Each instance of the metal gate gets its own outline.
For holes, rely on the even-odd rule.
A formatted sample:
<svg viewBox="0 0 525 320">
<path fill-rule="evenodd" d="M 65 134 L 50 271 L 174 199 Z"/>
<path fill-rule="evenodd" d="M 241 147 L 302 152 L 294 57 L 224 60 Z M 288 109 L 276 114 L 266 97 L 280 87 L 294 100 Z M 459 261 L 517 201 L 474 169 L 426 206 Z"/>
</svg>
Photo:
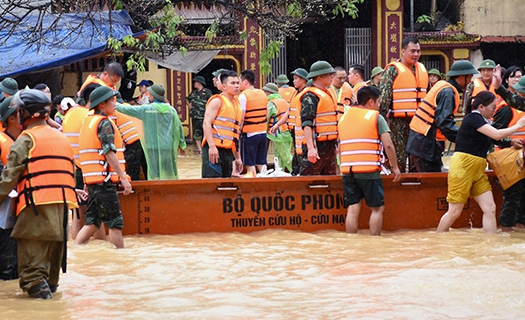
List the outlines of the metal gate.
<svg viewBox="0 0 525 320">
<path fill-rule="evenodd" d="M 372 67 L 373 69 L 372 42 L 372 28 L 346 28 L 345 33 L 345 69 L 348 71 L 350 65 L 356 63 L 363 64 L 365 71 L 365 80 L 369 78 Z"/>
<path fill-rule="evenodd" d="M 270 60 L 271 68 L 271 73 L 266 76 L 266 83 L 271 82 L 275 83 L 276 78 L 280 74 L 284 74 L 288 75 L 287 66 L 287 61 L 286 46 L 287 46 L 285 37 L 282 39 L 278 39 L 275 32 L 270 32 L 266 34 L 265 41 L 265 46 L 268 46 L 269 41 L 274 40 L 279 40 L 283 43 L 280 49 L 279 56 L 275 58 Z M 290 82 L 289 85 L 293 85 Z"/>
</svg>

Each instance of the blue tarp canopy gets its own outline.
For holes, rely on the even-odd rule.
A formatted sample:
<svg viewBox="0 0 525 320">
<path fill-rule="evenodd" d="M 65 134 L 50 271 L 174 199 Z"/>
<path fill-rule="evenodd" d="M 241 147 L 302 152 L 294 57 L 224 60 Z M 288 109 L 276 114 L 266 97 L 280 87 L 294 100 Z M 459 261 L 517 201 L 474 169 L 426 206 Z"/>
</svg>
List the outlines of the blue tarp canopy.
<svg viewBox="0 0 525 320">
<path fill-rule="evenodd" d="M 45 40 L 38 48 L 36 44 L 31 44 L 31 31 L 27 31 L 27 26 L 35 26 L 38 19 L 37 15 L 30 15 L 24 19 L 22 23 L 17 26 L 16 30 L 10 37 L 6 44 L 0 47 L 0 78 L 50 69 L 66 65 L 95 56 L 105 51 L 107 40 L 110 36 L 109 19 L 108 12 L 89 13 L 90 18 L 85 20 L 87 13 L 62 14 L 56 25 L 45 34 Z M 111 16 L 112 24 L 111 37 L 121 39 L 127 35 L 132 35 L 131 25 L 134 23 L 126 11 L 113 11 Z M 47 13 L 44 18 L 43 30 L 47 30 L 56 20 L 57 15 Z M 8 31 L 0 29 L 0 37 L 5 37 Z M 57 39 L 64 40 L 57 43 Z M 67 36 L 73 30 L 72 34 Z"/>
</svg>

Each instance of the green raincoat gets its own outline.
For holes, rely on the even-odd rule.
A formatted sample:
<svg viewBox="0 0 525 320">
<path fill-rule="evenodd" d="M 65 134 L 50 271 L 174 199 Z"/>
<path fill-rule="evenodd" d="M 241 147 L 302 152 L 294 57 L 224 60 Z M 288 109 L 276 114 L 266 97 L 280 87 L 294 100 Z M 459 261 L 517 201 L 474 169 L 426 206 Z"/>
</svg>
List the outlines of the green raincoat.
<svg viewBox="0 0 525 320">
<path fill-rule="evenodd" d="M 286 169 L 290 172 L 292 171 L 292 153 L 291 153 L 293 141 L 291 134 L 289 130 L 282 132 L 278 129 L 275 134 L 267 133 L 267 138 L 273 142 L 275 156 L 278 158 L 280 167 Z M 277 117 L 278 111 L 276 105 L 270 100 L 282 97 L 278 94 L 272 94 L 268 96 L 269 101 L 268 104 L 268 120 L 272 118 L 277 122 Z"/>
<path fill-rule="evenodd" d="M 175 109 L 167 103 L 159 102 L 157 99 L 154 103 L 137 106 L 132 106 L 117 104 L 117 111 L 142 120 L 144 137 L 140 139 L 144 150 L 148 167 L 148 180 L 171 180 L 178 179 L 177 165 L 178 149 L 186 149 L 186 144 L 181 122 Z"/>
</svg>

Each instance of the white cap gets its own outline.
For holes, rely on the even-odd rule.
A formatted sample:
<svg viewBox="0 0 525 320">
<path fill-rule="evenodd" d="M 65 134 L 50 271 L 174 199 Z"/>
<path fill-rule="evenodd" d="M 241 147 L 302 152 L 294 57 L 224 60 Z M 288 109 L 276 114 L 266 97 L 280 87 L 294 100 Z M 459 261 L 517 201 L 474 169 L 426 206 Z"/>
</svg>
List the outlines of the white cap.
<svg viewBox="0 0 525 320">
<path fill-rule="evenodd" d="M 71 107 L 75 106 L 76 104 L 74 100 L 72 98 L 66 97 L 61 102 L 61 109 L 63 110 L 67 110 Z"/>
</svg>

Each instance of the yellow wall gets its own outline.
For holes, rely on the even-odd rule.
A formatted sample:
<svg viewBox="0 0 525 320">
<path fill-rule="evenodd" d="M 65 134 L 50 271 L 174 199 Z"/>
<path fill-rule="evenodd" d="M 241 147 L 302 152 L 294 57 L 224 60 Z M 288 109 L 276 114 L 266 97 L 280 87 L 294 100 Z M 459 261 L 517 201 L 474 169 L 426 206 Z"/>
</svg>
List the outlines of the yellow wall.
<svg viewBox="0 0 525 320">
<path fill-rule="evenodd" d="M 144 79 L 151 80 L 156 84 L 160 84 L 165 88 L 167 88 L 166 81 L 166 74 L 169 69 L 159 69 L 157 64 L 153 62 L 148 61 L 149 67 L 147 72 L 139 73 L 137 77 L 137 83 Z M 81 85 L 78 81 L 77 72 L 65 72 L 63 79 L 63 87 L 60 93 L 65 96 L 76 96 L 76 94 Z M 83 72 L 83 79 L 84 81 L 91 72 Z M 135 97 L 139 95 L 138 87 L 137 86 L 134 96 Z"/>
<path fill-rule="evenodd" d="M 461 14 L 461 19 L 465 24 L 465 32 L 475 34 L 479 34 L 485 36 L 491 35 L 504 36 L 525 35 L 525 2 L 521 0 L 469 0 L 463 3 Z"/>
</svg>

